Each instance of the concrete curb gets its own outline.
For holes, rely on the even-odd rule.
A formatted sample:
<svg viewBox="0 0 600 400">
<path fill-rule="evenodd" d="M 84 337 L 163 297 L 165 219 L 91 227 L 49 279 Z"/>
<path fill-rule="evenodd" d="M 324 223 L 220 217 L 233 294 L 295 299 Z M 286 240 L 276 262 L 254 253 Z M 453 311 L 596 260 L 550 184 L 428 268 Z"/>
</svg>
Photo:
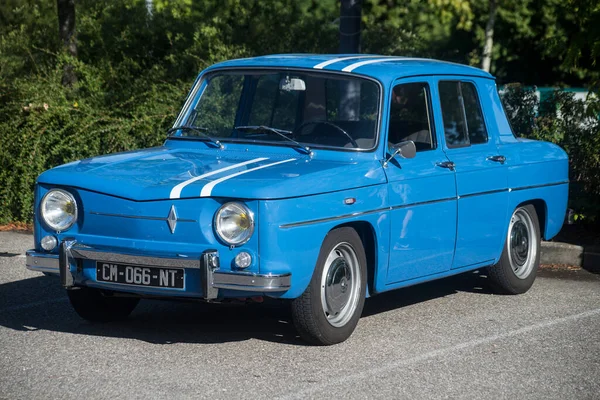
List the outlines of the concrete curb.
<svg viewBox="0 0 600 400">
<path fill-rule="evenodd" d="M 566 264 L 580 267 L 583 265 L 584 253 L 584 248 L 581 246 L 558 242 L 541 242 L 541 251 L 540 260 L 541 264 Z"/>
<path fill-rule="evenodd" d="M 587 249 L 582 246 L 575 245 L 559 242 L 542 242 L 541 247 L 540 264 L 563 264 L 581 267 L 588 270 L 588 271 L 600 273 L 600 252 L 598 249 L 590 248 Z"/>
</svg>

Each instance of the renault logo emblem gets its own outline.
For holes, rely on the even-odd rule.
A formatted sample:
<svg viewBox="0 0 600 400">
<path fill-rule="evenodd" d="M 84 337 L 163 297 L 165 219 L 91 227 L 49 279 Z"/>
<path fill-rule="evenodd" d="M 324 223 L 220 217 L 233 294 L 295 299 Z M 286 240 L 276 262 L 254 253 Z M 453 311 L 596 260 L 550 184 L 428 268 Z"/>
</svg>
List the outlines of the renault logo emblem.
<svg viewBox="0 0 600 400">
<path fill-rule="evenodd" d="M 169 213 L 167 218 L 167 222 L 172 235 L 173 234 L 174 234 L 176 228 L 177 222 L 178 221 L 176 209 L 174 205 L 172 205 Z"/>
</svg>

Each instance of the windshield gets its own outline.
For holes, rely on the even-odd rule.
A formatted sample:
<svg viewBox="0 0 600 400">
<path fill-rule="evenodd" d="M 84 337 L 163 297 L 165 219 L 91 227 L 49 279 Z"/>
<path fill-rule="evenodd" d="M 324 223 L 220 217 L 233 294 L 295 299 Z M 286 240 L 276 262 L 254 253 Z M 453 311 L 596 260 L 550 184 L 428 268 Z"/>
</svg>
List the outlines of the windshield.
<svg viewBox="0 0 600 400">
<path fill-rule="evenodd" d="M 379 85 L 370 80 L 324 73 L 281 71 L 224 71 L 211 74 L 197 85 L 204 85 L 202 90 L 192 90 L 193 97 L 182 111 L 174 127 L 187 127 L 187 129 L 173 129 L 175 137 L 204 140 L 208 137 L 220 141 L 265 142 L 296 146 L 300 143 L 307 147 L 327 147 L 366 150 L 375 147 L 379 115 Z"/>
</svg>

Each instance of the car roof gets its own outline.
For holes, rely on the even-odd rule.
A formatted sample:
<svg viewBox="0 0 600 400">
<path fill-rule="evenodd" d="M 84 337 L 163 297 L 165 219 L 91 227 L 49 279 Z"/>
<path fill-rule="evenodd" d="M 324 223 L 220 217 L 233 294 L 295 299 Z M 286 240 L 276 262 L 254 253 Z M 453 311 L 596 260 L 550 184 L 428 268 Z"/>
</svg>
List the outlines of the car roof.
<svg viewBox="0 0 600 400">
<path fill-rule="evenodd" d="M 256 57 L 230 60 L 213 65 L 208 69 L 223 68 L 298 68 L 340 72 L 368 76 L 383 81 L 387 81 L 402 77 L 428 75 L 463 75 L 494 79 L 492 75 L 480 69 L 460 64 L 430 59 L 394 56 L 386 56 L 366 54 L 275 54 Z"/>
</svg>

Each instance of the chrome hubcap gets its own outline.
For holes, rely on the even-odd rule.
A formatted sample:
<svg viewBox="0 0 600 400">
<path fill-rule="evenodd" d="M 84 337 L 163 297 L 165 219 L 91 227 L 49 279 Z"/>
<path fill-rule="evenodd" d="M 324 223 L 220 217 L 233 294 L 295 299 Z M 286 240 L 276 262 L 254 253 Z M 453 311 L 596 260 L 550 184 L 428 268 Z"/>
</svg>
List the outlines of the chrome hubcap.
<svg viewBox="0 0 600 400">
<path fill-rule="evenodd" d="M 321 282 L 321 302 L 324 313 L 328 321 L 332 326 L 339 327 L 344 326 L 352 317 L 357 306 L 360 292 L 360 277 L 358 260 L 355 251 L 349 243 L 340 243 L 330 252 L 325 262 Z"/>
<path fill-rule="evenodd" d="M 517 278 L 524 279 L 528 277 L 535 266 L 535 262 L 537 255 L 537 242 L 538 238 L 535 235 L 535 229 L 530 215 L 523 209 L 517 209 L 513 215 L 510 223 L 507 241 L 508 241 L 509 259 L 511 267 Z"/>
</svg>

